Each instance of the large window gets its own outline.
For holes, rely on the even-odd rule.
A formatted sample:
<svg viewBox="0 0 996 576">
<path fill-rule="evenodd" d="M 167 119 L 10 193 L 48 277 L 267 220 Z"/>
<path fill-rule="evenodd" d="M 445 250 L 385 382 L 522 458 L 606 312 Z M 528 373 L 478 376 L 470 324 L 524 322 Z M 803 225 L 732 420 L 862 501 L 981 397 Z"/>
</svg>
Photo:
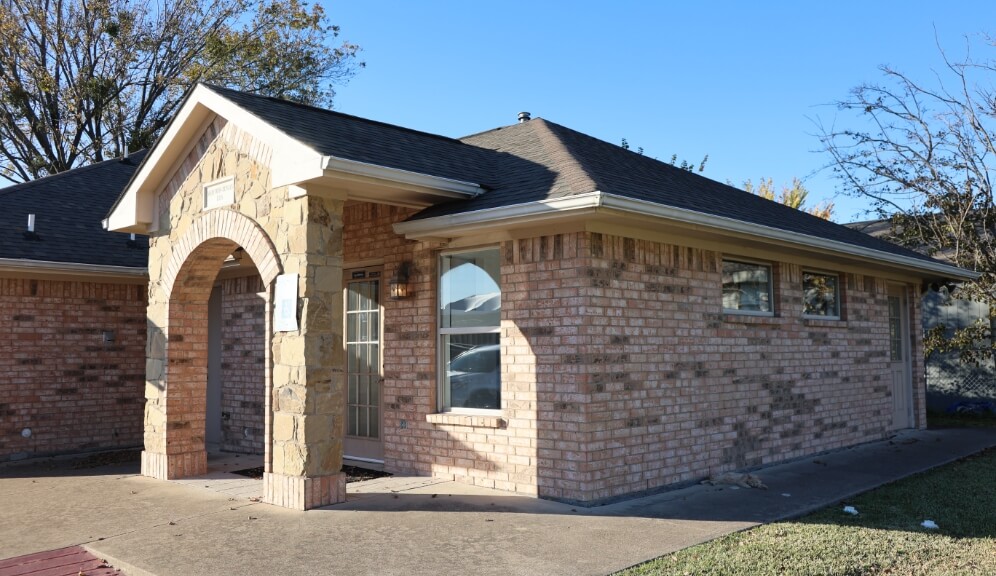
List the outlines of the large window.
<svg viewBox="0 0 996 576">
<path fill-rule="evenodd" d="M 838 275 L 831 274 L 803 271 L 803 295 L 804 315 L 834 319 L 840 318 L 840 305 Z"/>
<path fill-rule="evenodd" d="M 771 270 L 769 266 L 760 264 L 727 260 L 722 261 L 722 299 L 724 311 L 730 312 L 762 314 L 769 315 L 773 312 L 772 303 L 773 299 L 772 294 Z"/>
<path fill-rule="evenodd" d="M 441 407 L 445 410 L 476 409 L 499 409 L 501 397 L 499 336 L 501 303 L 499 253 L 497 248 L 443 254 L 441 258 L 439 289 L 439 335 L 441 363 Z"/>
</svg>

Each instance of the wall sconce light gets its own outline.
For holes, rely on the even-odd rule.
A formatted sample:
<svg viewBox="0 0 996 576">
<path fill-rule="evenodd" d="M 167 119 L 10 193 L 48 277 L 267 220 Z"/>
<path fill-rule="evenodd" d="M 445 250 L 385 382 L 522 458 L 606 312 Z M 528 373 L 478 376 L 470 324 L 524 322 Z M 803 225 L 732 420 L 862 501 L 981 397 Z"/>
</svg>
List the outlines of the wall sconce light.
<svg viewBox="0 0 996 576">
<path fill-rule="evenodd" d="M 401 300 L 406 299 L 412 296 L 413 292 L 410 286 L 411 262 L 403 261 L 398 267 L 388 283 L 389 291 L 389 298 L 392 300 Z"/>
</svg>

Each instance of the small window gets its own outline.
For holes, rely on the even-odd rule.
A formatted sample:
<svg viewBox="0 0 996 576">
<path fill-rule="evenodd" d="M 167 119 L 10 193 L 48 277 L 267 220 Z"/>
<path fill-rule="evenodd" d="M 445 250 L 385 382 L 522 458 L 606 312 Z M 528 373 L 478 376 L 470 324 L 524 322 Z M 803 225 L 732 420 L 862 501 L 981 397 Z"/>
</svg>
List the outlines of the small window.
<svg viewBox="0 0 996 576">
<path fill-rule="evenodd" d="M 501 406 L 500 358 L 500 327 L 501 305 L 499 250 L 495 248 L 442 255 L 440 259 L 439 302 L 439 340 L 441 363 L 440 403 L 443 410 L 476 409 L 498 410 Z"/>
<path fill-rule="evenodd" d="M 822 273 L 803 271 L 803 297 L 804 315 L 832 319 L 840 319 L 839 283 L 837 275 Z"/>
<path fill-rule="evenodd" d="M 771 315 L 773 311 L 772 304 L 773 300 L 772 293 L 771 270 L 770 266 L 753 263 L 724 260 L 722 264 L 722 299 L 724 311 L 742 313 Z"/>
</svg>

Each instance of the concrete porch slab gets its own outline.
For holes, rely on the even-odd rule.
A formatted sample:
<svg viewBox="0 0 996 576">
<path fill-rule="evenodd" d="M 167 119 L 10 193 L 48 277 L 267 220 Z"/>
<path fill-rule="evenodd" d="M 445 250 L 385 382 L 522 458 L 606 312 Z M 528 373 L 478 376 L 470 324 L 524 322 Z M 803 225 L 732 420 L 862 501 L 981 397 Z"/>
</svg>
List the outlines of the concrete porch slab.
<svg viewBox="0 0 996 576">
<path fill-rule="evenodd" d="M 81 544 L 130 576 L 190 576 L 228 574 L 394 574 L 407 576 L 424 574 L 539 575 L 606 574 L 676 550 L 761 523 L 797 516 L 864 491 L 996 445 L 996 429 L 907 431 L 893 439 L 755 471 L 770 490 L 753 490 L 699 485 L 606 506 L 584 508 L 426 478 L 386 478 L 353 488 L 346 503 L 301 513 L 240 499 L 213 490 L 136 476 L 135 469 L 107 468 L 83 471 L 35 465 L 0 467 L 0 558 Z"/>
</svg>

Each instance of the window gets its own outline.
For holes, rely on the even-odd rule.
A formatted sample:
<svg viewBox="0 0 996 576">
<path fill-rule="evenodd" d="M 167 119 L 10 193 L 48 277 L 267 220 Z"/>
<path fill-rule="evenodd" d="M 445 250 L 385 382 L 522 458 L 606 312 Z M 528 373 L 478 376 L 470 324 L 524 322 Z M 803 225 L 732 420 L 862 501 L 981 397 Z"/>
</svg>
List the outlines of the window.
<svg viewBox="0 0 996 576">
<path fill-rule="evenodd" d="M 439 303 L 439 344 L 441 363 L 441 408 L 445 410 L 474 409 L 499 409 L 501 400 L 499 339 L 501 306 L 499 249 L 494 248 L 445 254 L 440 257 Z"/>
<path fill-rule="evenodd" d="M 722 264 L 722 299 L 724 311 L 742 313 L 771 315 L 773 311 L 772 304 L 773 300 L 772 293 L 771 270 L 770 266 L 753 263 L 724 260 Z"/>
<path fill-rule="evenodd" d="M 840 305 L 839 298 L 838 275 L 803 271 L 803 297 L 804 315 L 834 319 L 840 319 Z"/>
<path fill-rule="evenodd" d="M 902 302 L 899 296 L 889 296 L 888 299 L 890 342 L 890 360 L 894 362 L 903 361 L 902 330 Z"/>
</svg>

